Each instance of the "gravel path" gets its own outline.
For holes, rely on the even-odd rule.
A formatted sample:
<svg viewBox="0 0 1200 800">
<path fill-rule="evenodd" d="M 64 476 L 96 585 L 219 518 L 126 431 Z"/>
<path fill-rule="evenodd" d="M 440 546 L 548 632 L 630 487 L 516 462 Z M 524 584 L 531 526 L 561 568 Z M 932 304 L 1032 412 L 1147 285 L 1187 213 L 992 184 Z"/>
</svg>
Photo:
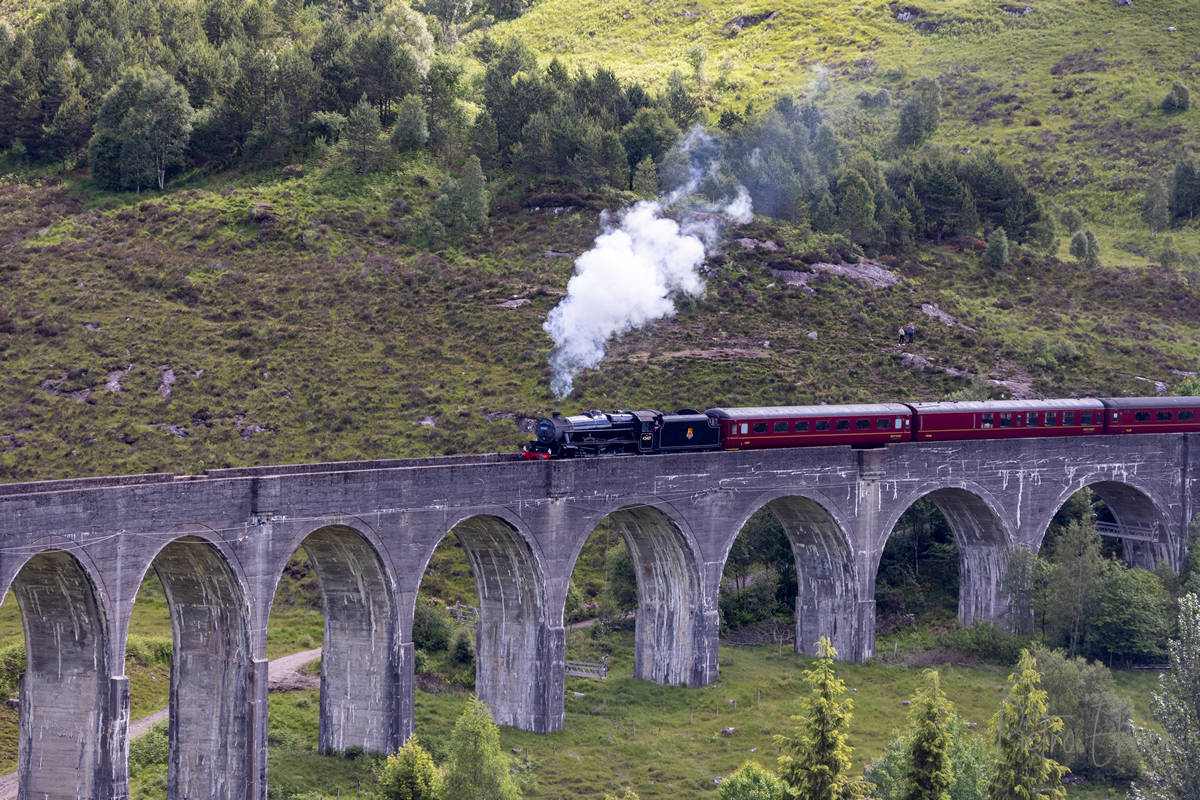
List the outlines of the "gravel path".
<svg viewBox="0 0 1200 800">
<path fill-rule="evenodd" d="M 320 657 L 321 649 L 317 648 L 280 657 L 269 662 L 268 672 L 269 690 L 284 691 L 313 688 L 319 685 L 319 678 L 302 671 L 304 666 Z M 168 718 L 168 710 L 164 708 L 147 716 L 130 723 L 128 734 L 131 741 L 141 736 L 156 724 Z M 18 777 L 16 771 L 5 775 L 0 775 L 0 800 L 15 800 L 18 792 Z"/>
</svg>

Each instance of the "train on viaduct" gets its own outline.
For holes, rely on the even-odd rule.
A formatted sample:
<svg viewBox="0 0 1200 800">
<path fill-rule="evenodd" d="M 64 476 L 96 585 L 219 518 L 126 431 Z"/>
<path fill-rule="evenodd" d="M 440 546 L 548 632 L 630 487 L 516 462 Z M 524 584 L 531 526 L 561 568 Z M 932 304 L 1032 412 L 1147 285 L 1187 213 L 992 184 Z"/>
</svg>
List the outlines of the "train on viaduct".
<svg viewBox="0 0 1200 800">
<path fill-rule="evenodd" d="M 638 582 L 635 675 L 648 681 L 696 687 L 718 676 L 718 594 L 724 562 L 739 531 L 755 512 L 768 506 L 781 521 L 794 551 L 798 577 L 794 641 L 801 652 L 828 635 L 844 658 L 863 661 L 874 653 L 874 583 L 882 551 L 898 519 L 917 499 L 930 498 L 954 532 L 960 559 L 959 621 L 1002 620 L 1009 606 L 1001 588 L 1009 552 L 1019 547 L 1036 552 L 1054 513 L 1075 493 L 1088 486 L 1103 498 L 1116 521 L 1104 532 L 1121 537 L 1131 561 L 1179 568 L 1195 504 L 1200 433 L 995 441 L 906 442 L 869 449 L 827 447 L 538 461 L 495 455 L 213 470 L 199 475 L 156 474 L 0 485 L 0 591 L 14 591 L 26 629 L 27 667 L 20 684 L 19 795 L 47 800 L 128 797 L 129 689 L 124 672 L 126 636 L 135 595 L 150 570 L 155 570 L 167 593 L 173 627 L 168 774 L 169 797 L 263 800 L 267 797 L 267 625 L 276 588 L 289 557 L 302 545 L 320 576 L 325 615 L 318 741 L 322 750 L 390 751 L 413 732 L 414 653 L 411 619 L 423 572 L 439 542 L 452 531 L 467 553 L 478 588 L 477 691 L 499 723 L 544 733 L 564 727 L 565 601 L 574 563 L 590 533 L 604 521 L 619 531 L 631 550 Z"/>
</svg>

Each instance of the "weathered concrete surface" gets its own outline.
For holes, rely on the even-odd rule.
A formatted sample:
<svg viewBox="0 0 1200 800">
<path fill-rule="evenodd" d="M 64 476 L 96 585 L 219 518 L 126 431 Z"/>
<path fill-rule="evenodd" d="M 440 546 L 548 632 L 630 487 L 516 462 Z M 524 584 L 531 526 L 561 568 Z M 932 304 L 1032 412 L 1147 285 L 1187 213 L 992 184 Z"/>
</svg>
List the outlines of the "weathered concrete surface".
<svg viewBox="0 0 1200 800">
<path fill-rule="evenodd" d="M 198 476 L 152 475 L 0 486 L 0 590 L 15 588 L 27 629 L 29 661 L 22 694 L 21 766 L 28 797 L 126 797 L 127 685 L 121 671 L 131 608 L 143 574 L 157 569 L 170 599 L 178 654 L 172 677 L 171 796 L 260 799 L 266 797 L 266 631 L 274 592 L 287 559 L 302 542 L 313 554 L 325 593 L 326 628 L 321 747 L 391 749 L 412 732 L 413 659 L 412 612 L 423 571 L 438 543 L 452 531 L 468 554 L 481 600 L 477 689 L 501 722 L 544 732 L 562 727 L 565 644 L 563 610 L 574 561 L 594 527 L 609 519 L 629 544 L 638 571 L 637 673 L 663 683 L 702 685 L 717 677 L 718 590 L 725 559 L 744 522 L 766 505 L 782 520 L 798 563 L 797 649 L 808 650 L 820 636 L 830 636 L 843 657 L 859 661 L 874 652 L 874 581 L 883 548 L 898 518 L 918 499 L 929 496 L 948 518 L 960 549 L 960 620 L 998 619 L 1007 607 L 1000 588 L 1008 552 L 1017 545 L 1035 551 L 1055 511 L 1074 493 L 1089 485 L 1105 499 L 1119 524 L 1153 531 L 1152 541 L 1138 542 L 1139 559 L 1179 566 L 1184 536 L 1195 506 L 1197 454 L 1192 435 L 1167 435 L 989 442 L 908 443 L 867 451 L 821 448 L 526 463 L 505 455 L 218 470 Z"/>
</svg>

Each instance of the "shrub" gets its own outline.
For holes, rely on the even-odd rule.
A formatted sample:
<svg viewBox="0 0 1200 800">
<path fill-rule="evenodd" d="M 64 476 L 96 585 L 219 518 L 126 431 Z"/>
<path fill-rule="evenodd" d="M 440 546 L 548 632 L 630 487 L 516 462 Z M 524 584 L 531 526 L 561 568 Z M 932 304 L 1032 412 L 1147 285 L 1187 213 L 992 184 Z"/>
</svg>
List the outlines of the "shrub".
<svg viewBox="0 0 1200 800">
<path fill-rule="evenodd" d="M 984 261 L 991 268 L 998 269 L 1009 263 L 1009 244 L 1004 228 L 1000 227 L 995 230 L 989 239 L 984 254 Z"/>
<path fill-rule="evenodd" d="M 10 692 L 16 688 L 20 674 L 26 669 L 26 663 L 25 646 L 23 642 L 17 642 L 0 649 L 0 686 L 4 687 Z"/>
<path fill-rule="evenodd" d="M 152 765 L 167 763 L 169 752 L 168 723 L 162 722 L 153 727 L 142 736 L 132 740 L 129 745 L 129 764 L 130 772 L 136 772 Z"/>
<path fill-rule="evenodd" d="M 1190 106 L 1190 91 L 1183 83 L 1176 81 L 1161 103 L 1161 107 L 1164 111 L 1169 113 L 1182 111 L 1186 111 Z"/>
<path fill-rule="evenodd" d="M 444 651 L 449 645 L 453 631 L 454 623 L 446 609 L 438 602 L 420 597 L 414 609 L 414 616 L 412 637 L 415 647 L 431 652 Z"/>
<path fill-rule="evenodd" d="M 1063 718 L 1064 733 L 1054 744 L 1050 755 L 1070 767 L 1073 773 L 1098 777 L 1111 782 L 1127 781 L 1137 776 L 1139 770 L 1137 749 L 1133 734 L 1131 704 L 1117 693 L 1110 671 L 1098 662 L 1090 664 L 1080 657 L 1070 659 L 1061 651 L 1037 647 L 1033 653 L 1049 700 L 1048 713 Z"/>
<path fill-rule="evenodd" d="M 131 635 L 127 638 L 126 647 L 126 657 L 127 661 L 131 659 L 137 663 L 146 666 L 156 663 L 170 664 L 173 650 L 173 643 L 171 639 L 163 637 L 147 637 L 135 635 Z"/>
<path fill-rule="evenodd" d="M 474 635 L 468 630 L 464 629 L 458 631 L 455 635 L 451 652 L 451 658 L 455 663 L 467 666 L 475 664 L 475 648 Z"/>
<path fill-rule="evenodd" d="M 1015 664 L 1026 641 L 1023 637 L 1006 632 L 990 623 L 977 620 L 972 625 L 958 628 L 942 639 L 947 647 L 962 653 L 975 656 L 985 661 L 1002 665 Z"/>
</svg>

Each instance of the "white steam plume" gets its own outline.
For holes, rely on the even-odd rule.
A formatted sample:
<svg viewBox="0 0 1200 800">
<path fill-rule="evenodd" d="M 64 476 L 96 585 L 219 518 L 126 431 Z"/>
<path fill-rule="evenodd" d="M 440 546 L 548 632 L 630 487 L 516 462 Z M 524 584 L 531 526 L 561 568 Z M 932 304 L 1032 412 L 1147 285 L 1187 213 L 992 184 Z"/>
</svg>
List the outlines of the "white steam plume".
<svg viewBox="0 0 1200 800">
<path fill-rule="evenodd" d="M 602 231 L 591 248 L 575 261 L 575 274 L 567 285 L 568 295 L 551 311 L 543 327 L 555 343 L 549 359 L 553 372 L 550 388 L 560 400 L 572 391 L 575 378 L 582 370 L 597 366 L 604 357 L 606 344 L 612 337 L 675 313 L 674 299 L 678 296 L 691 297 L 703 295 L 704 283 L 699 271 L 709 249 L 717 242 L 719 231 L 715 220 L 691 217 L 682 225 L 662 215 L 664 208 L 697 191 L 705 177 L 715 177 L 717 151 L 713 139 L 696 128 L 681 142 L 682 154 L 689 158 L 688 174 L 681 186 L 666 196 L 663 202 L 640 202 L 613 215 L 605 211 L 601 216 Z M 751 214 L 750 196 L 744 187 L 738 185 L 735 199 L 716 209 L 740 223 L 748 222 Z"/>
</svg>

